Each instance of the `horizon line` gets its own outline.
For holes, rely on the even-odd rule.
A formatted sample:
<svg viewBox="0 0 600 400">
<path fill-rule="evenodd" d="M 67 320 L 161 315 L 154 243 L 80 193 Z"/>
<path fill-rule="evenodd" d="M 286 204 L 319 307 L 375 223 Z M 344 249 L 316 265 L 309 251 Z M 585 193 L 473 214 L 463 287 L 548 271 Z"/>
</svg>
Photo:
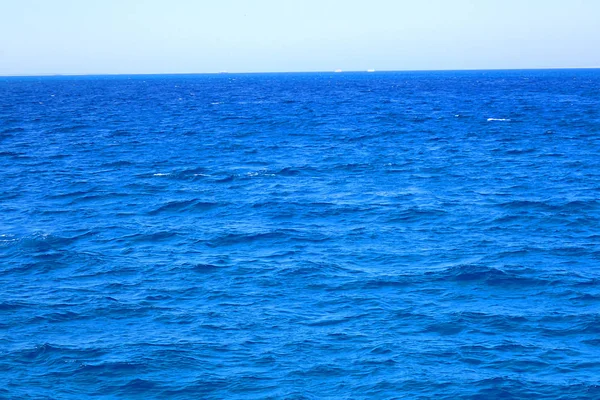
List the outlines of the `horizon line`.
<svg viewBox="0 0 600 400">
<path fill-rule="evenodd" d="M 387 69 L 377 70 L 363 69 L 365 70 L 315 70 L 293 71 L 242 71 L 230 72 L 225 70 L 213 72 L 171 72 L 163 73 L 159 72 L 155 73 L 45 73 L 23 74 L 0 74 L 0 78 L 19 77 L 74 77 L 97 76 L 142 76 L 165 75 L 230 75 L 253 74 L 285 74 L 318 73 L 364 73 L 411 72 L 450 72 L 473 71 L 524 71 L 547 70 L 583 70 L 600 69 L 600 66 L 584 66 L 582 67 L 545 67 L 523 68 L 480 68 L 438 69 L 405 69 L 391 70 Z"/>
</svg>

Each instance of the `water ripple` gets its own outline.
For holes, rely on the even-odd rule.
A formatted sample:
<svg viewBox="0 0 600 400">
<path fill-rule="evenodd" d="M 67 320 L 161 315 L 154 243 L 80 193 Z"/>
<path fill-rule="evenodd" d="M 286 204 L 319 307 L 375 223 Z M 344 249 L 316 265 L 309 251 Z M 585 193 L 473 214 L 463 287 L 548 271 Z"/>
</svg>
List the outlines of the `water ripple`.
<svg viewBox="0 0 600 400">
<path fill-rule="evenodd" d="M 600 288 L 600 195 L 600 74 L 595 70 L 345 74 L 277 74 L 166 76 L 8 78 L 0 80 L 0 286 L 0 398 L 299 398 L 420 398 L 463 399 L 522 398 L 551 399 L 600 398 Z"/>
</svg>

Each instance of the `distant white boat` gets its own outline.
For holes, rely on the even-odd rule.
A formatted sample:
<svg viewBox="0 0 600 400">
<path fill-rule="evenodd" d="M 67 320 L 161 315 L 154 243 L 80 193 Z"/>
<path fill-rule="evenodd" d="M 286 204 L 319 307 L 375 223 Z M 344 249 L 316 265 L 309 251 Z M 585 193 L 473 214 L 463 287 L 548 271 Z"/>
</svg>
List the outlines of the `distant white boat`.
<svg viewBox="0 0 600 400">
<path fill-rule="evenodd" d="M 337 69 L 333 72 L 337 73 L 341 73 L 343 71 L 341 69 Z"/>
<path fill-rule="evenodd" d="M 375 72 L 375 69 L 368 69 L 367 72 Z"/>
</svg>

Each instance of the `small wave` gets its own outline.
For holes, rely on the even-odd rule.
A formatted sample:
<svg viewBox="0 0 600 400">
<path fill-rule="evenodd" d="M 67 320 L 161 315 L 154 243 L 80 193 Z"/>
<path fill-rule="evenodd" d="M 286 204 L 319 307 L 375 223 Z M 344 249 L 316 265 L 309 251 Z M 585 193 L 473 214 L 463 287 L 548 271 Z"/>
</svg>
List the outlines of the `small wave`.
<svg viewBox="0 0 600 400">
<path fill-rule="evenodd" d="M 26 303 L 18 302 L 3 302 L 1 303 L 0 304 L 0 311 L 11 311 L 11 312 L 25 308 L 31 307 L 30 306 L 30 305 Z"/>
<path fill-rule="evenodd" d="M 187 179 L 199 177 L 207 177 L 211 175 L 207 174 L 207 169 L 202 167 L 197 167 L 195 168 L 190 168 L 179 171 L 174 172 L 171 176 L 176 179 Z"/>
<path fill-rule="evenodd" d="M 45 322 L 53 323 L 75 321 L 80 320 L 86 317 L 80 314 L 70 311 L 65 311 L 63 312 L 56 312 L 43 315 L 37 316 L 31 319 L 30 323 L 47 323 Z"/>
<path fill-rule="evenodd" d="M 9 157 L 18 159 L 31 158 L 24 154 L 26 153 L 22 153 L 7 151 L 4 151 L 0 152 L 0 157 Z"/>
<path fill-rule="evenodd" d="M 302 170 L 303 169 L 296 169 L 291 167 L 287 167 L 280 170 L 276 173 L 277 175 L 286 176 L 295 176 L 300 174 Z"/>
<path fill-rule="evenodd" d="M 293 167 L 285 167 L 277 170 L 263 169 L 256 171 L 246 173 L 245 176 L 250 177 L 255 177 L 259 176 L 270 177 L 280 176 L 285 177 L 292 177 L 300 175 L 304 173 L 311 172 L 315 172 L 315 168 L 308 166 Z"/>
<path fill-rule="evenodd" d="M 455 322 L 449 322 L 447 323 L 437 323 L 428 325 L 424 330 L 424 332 L 431 333 L 436 333 L 442 335 L 454 335 L 458 334 L 466 328 L 463 325 Z"/>
<path fill-rule="evenodd" d="M 600 209 L 600 201 L 596 199 L 590 199 L 586 200 L 577 200 L 569 201 L 558 206 L 564 210 L 573 211 L 592 211 Z"/>
<path fill-rule="evenodd" d="M 499 122 L 510 122 L 511 120 L 512 119 L 504 118 L 488 118 L 487 121 L 490 122 L 496 121 Z"/>
<path fill-rule="evenodd" d="M 123 361 L 114 361 L 112 362 L 107 362 L 96 364 L 89 364 L 85 363 L 81 365 L 75 373 L 80 373 L 84 372 L 98 374 L 118 374 L 136 371 L 146 369 L 147 367 L 141 364 L 131 362 Z"/>
<path fill-rule="evenodd" d="M 102 164 L 101 167 L 107 168 L 108 167 L 126 167 L 134 165 L 132 162 L 124 160 L 119 160 L 121 161 L 116 161 Z"/>
<path fill-rule="evenodd" d="M 104 201 L 102 200 L 119 199 L 124 198 L 130 196 L 126 193 L 116 192 L 105 192 L 102 193 L 87 194 L 83 196 L 74 198 L 69 204 L 73 205 L 82 203 L 95 202 Z"/>
<path fill-rule="evenodd" d="M 425 222 L 444 217 L 448 215 L 447 211 L 440 209 L 430 209 L 413 208 L 401 211 L 398 215 L 392 216 L 386 221 L 392 223 L 399 222 L 414 222 L 425 223 Z"/>
<path fill-rule="evenodd" d="M 1 134 L 6 134 L 7 136 L 10 134 L 25 132 L 25 129 L 20 127 L 15 127 L 17 128 L 7 128 L 3 130 L 2 130 Z"/>
<path fill-rule="evenodd" d="M 218 207 L 223 204 L 212 202 L 206 202 L 194 199 L 192 200 L 170 201 L 154 210 L 150 211 L 147 215 L 157 215 L 162 213 L 191 212 L 203 212 Z"/>
<path fill-rule="evenodd" d="M 248 177 L 265 176 L 275 177 L 277 175 L 268 173 L 267 170 L 262 170 L 264 171 L 250 172 L 246 173 L 247 178 Z"/>
<path fill-rule="evenodd" d="M 530 148 L 528 149 L 513 149 L 507 150 L 506 149 L 505 154 L 510 155 L 517 155 L 534 153 L 538 150 L 534 148 Z"/>
<path fill-rule="evenodd" d="M 373 169 L 373 165 L 368 163 L 348 163 L 346 164 L 339 164 L 334 167 L 334 169 L 344 171 L 364 171 Z"/>
<path fill-rule="evenodd" d="M 594 211 L 600 208 L 600 202 L 595 199 L 591 199 L 587 200 L 574 200 L 570 201 L 560 200 L 513 200 L 497 204 L 497 207 L 503 208 L 509 210 L 519 210 L 555 212 L 570 212 Z"/>
<path fill-rule="evenodd" d="M 286 277 L 301 276 L 311 276 L 315 277 L 318 276 L 338 276 L 347 273 L 347 269 L 337 264 L 321 262 L 304 262 L 294 266 L 280 270 L 279 274 Z"/>
<path fill-rule="evenodd" d="M 582 293 L 577 293 L 570 297 L 570 299 L 575 301 L 590 302 L 596 302 L 600 301 L 600 294 Z"/>
<path fill-rule="evenodd" d="M 394 277 L 384 277 L 372 279 L 369 279 L 361 283 L 361 286 L 365 289 L 372 289 L 395 288 L 401 288 L 408 287 L 414 284 L 416 280 L 415 276 L 410 276 L 406 276 Z"/>
<path fill-rule="evenodd" d="M 517 209 L 519 210 L 534 209 L 551 210 L 555 208 L 555 207 L 551 205 L 544 201 L 532 200 L 513 200 L 501 203 L 496 206 L 507 209 Z"/>
<path fill-rule="evenodd" d="M 81 239 L 95 235 L 97 233 L 93 231 L 89 231 L 70 237 L 62 237 L 47 233 L 37 233 L 19 238 L 12 238 L 17 240 L 11 240 L 11 243 L 19 244 L 24 249 L 33 250 L 39 252 L 48 252 L 48 251 L 61 249 L 70 245 Z"/>
<path fill-rule="evenodd" d="M 191 168 L 178 171 L 162 172 L 146 173 L 140 174 L 136 177 L 143 178 L 152 178 L 156 177 L 161 178 L 169 178 L 169 180 L 186 180 L 193 181 L 201 177 L 210 177 L 205 168 Z"/>
<path fill-rule="evenodd" d="M 363 315 L 346 315 L 344 316 L 328 316 L 311 320 L 304 322 L 304 325 L 312 327 L 323 327 L 342 324 L 344 323 L 361 317 Z"/>
<path fill-rule="evenodd" d="M 74 125 L 70 126 L 65 126 L 53 129 L 51 133 L 67 133 L 74 132 L 86 129 L 88 129 L 91 127 L 88 125 Z"/>
<path fill-rule="evenodd" d="M 223 178 L 219 178 L 214 181 L 217 183 L 226 183 L 233 182 L 236 178 L 236 176 L 234 175 L 230 175 Z"/>
<path fill-rule="evenodd" d="M 52 195 L 49 195 L 48 198 L 53 199 L 60 199 L 65 198 L 78 197 L 87 195 L 90 191 L 74 191 L 72 192 L 65 192 Z"/>
<path fill-rule="evenodd" d="M 46 343 L 33 347 L 20 350 L 10 354 L 12 356 L 26 363 L 35 362 L 60 361 L 65 362 L 69 360 L 85 358 L 100 357 L 106 352 L 98 348 L 73 347 L 62 346 Z"/>
<path fill-rule="evenodd" d="M 209 273 L 216 272 L 222 268 L 222 267 L 212 264 L 205 264 L 202 263 L 194 265 L 192 269 L 196 272 L 203 273 Z"/>
<path fill-rule="evenodd" d="M 497 268 L 474 265 L 463 265 L 452 267 L 440 273 L 434 273 L 438 279 L 443 281 L 450 280 L 460 282 L 481 282 L 490 285 L 503 286 L 507 287 L 514 286 L 532 286 L 549 285 L 548 281 L 537 278 L 531 278 L 518 271 L 502 270 Z"/>
<path fill-rule="evenodd" d="M 143 379 L 137 378 L 128 382 L 124 385 L 119 388 L 118 393 L 125 395 L 133 395 L 137 394 L 146 395 L 150 392 L 149 391 L 157 387 L 157 383 Z"/>
<path fill-rule="evenodd" d="M 0 246 L 5 245 L 7 246 L 11 244 L 12 243 L 20 241 L 18 237 L 14 235 L 4 234 L 0 234 Z"/>
<path fill-rule="evenodd" d="M 159 301 L 157 302 L 168 300 L 170 300 L 174 297 L 167 295 L 149 295 L 145 297 L 145 300 L 150 301 Z"/>
<path fill-rule="evenodd" d="M 119 129 L 116 130 L 111 132 L 109 136 L 110 137 L 119 137 L 132 136 L 133 134 L 133 133 L 127 130 Z"/>
<path fill-rule="evenodd" d="M 177 236 L 177 232 L 169 231 L 160 231 L 155 233 L 141 234 L 142 233 L 130 235 L 119 239 L 119 241 L 128 240 L 136 242 L 151 242 L 149 243 L 163 241 L 171 239 Z"/>
<path fill-rule="evenodd" d="M 289 239 L 289 234 L 284 231 L 272 231 L 274 232 L 252 233 L 231 233 L 217 237 L 206 242 L 206 245 L 210 247 L 216 247 L 229 246 L 241 244 L 251 244 L 258 241 L 269 241 L 283 239 Z"/>
</svg>

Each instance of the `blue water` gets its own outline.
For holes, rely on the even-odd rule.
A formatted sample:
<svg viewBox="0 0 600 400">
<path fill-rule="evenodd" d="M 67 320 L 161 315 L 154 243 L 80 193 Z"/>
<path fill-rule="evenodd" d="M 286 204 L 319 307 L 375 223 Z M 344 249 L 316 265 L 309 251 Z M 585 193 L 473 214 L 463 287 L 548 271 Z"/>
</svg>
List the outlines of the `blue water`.
<svg viewBox="0 0 600 400">
<path fill-rule="evenodd" d="M 518 398 L 553 399 L 600 398 L 600 70 L 283 74 L 81 77 L 0 78 L 0 398 L 176 398 L 313 399 L 406 398 L 473 399 Z"/>
</svg>

